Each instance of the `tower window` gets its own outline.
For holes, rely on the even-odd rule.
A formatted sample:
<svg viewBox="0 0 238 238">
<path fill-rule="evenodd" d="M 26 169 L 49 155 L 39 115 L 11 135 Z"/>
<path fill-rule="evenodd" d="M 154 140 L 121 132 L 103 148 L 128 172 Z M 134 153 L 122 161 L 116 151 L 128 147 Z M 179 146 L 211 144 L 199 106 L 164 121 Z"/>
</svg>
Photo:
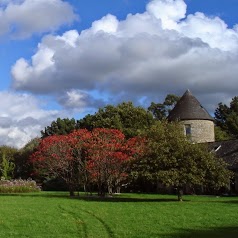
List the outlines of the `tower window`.
<svg viewBox="0 0 238 238">
<path fill-rule="evenodd" d="M 191 125 L 189 124 L 185 124 L 185 134 L 187 137 L 191 136 Z"/>
</svg>

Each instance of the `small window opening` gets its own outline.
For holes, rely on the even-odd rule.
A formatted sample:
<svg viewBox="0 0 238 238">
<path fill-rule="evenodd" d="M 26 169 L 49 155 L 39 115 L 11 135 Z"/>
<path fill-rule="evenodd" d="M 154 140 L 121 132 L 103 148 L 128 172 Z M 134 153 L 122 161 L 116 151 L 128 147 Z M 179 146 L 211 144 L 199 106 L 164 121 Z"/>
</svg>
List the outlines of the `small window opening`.
<svg viewBox="0 0 238 238">
<path fill-rule="evenodd" d="M 185 124 L 185 135 L 188 137 L 192 136 L 191 135 L 191 125 L 189 124 Z"/>
</svg>

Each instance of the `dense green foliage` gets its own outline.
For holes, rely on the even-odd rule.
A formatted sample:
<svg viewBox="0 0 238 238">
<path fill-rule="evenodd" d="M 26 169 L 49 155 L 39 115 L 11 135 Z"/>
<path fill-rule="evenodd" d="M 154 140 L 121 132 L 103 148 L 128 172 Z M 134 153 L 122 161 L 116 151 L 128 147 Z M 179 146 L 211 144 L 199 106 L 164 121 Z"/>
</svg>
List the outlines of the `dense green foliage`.
<svg viewBox="0 0 238 238">
<path fill-rule="evenodd" d="M 149 238 L 223 238 L 234 238 L 238 237 L 238 228 L 237 224 L 238 216 L 238 197 L 186 196 L 184 203 L 176 203 L 176 197 L 171 195 L 170 196 L 134 194 L 122 194 L 115 198 L 106 198 L 100 199 L 92 197 L 82 197 L 79 199 L 69 199 L 66 193 L 51 193 L 41 193 L 18 195 L 20 196 L 0 196 L 0 207 L 1 221 L 0 237 L 24 238 L 27 237 L 44 237 L 57 238 L 61 237 L 74 238 L 78 237 L 87 238 L 91 237 L 104 238 Z"/>
<path fill-rule="evenodd" d="M 15 166 L 15 164 L 7 159 L 6 160 L 6 156 L 7 155 L 3 154 L 1 166 L 0 170 L 2 174 L 1 178 L 4 179 L 10 179 L 12 178 Z"/>
<path fill-rule="evenodd" d="M 40 139 L 39 138 L 35 138 L 28 142 L 23 148 L 19 149 L 7 146 L 0 146 L 0 177 L 4 179 L 18 178 L 27 179 L 31 177 L 32 177 L 33 170 L 32 165 L 29 160 L 29 159 L 31 155 L 35 150 L 39 144 Z"/>
<path fill-rule="evenodd" d="M 223 129 L 220 128 L 222 127 L 217 126 L 216 125 L 214 129 L 215 135 L 215 141 L 222 141 L 232 139 L 232 136 L 227 132 Z"/>
<path fill-rule="evenodd" d="M 14 178 L 18 178 L 27 179 L 33 176 L 33 169 L 32 164 L 30 161 L 30 157 L 33 152 L 35 151 L 38 146 L 40 142 L 40 140 L 39 138 L 35 138 L 30 141 L 22 148 L 18 150 L 17 151 L 14 156 L 15 169 L 14 174 Z"/>
<path fill-rule="evenodd" d="M 57 118 L 57 120 L 52 122 L 50 126 L 45 127 L 45 128 L 42 132 L 41 130 L 41 134 L 43 138 L 52 135 L 64 135 L 68 134 L 74 130 L 77 126 L 77 124 L 74 118 L 70 119 L 67 118 L 63 119 Z"/>
<path fill-rule="evenodd" d="M 226 169 L 226 164 L 220 158 L 215 158 L 214 154 L 209 152 L 204 145 L 190 143 L 184 136 L 179 123 L 169 123 L 166 121 L 158 121 L 155 125 L 150 128 L 146 133 L 147 142 L 144 153 L 140 159 L 134 164 L 133 173 L 136 178 L 143 177 L 155 184 L 163 184 L 166 186 L 175 186 L 180 191 L 179 196 L 179 200 L 181 200 L 181 190 L 187 185 L 193 186 L 196 185 L 204 186 L 209 188 L 218 189 L 221 187 L 228 185 L 229 178 L 232 175 L 228 169 Z"/>
<path fill-rule="evenodd" d="M 237 96 L 233 98 L 232 99 L 229 106 L 225 105 L 227 104 L 219 103 L 218 107 L 215 111 L 215 119 L 217 126 L 218 126 L 223 130 L 233 137 L 238 138 L 238 98 Z"/>
<path fill-rule="evenodd" d="M 148 112 L 143 108 L 138 106 L 138 107 L 134 106 L 132 102 L 123 102 L 123 103 L 116 105 L 118 106 L 108 105 L 103 108 L 101 108 L 93 115 L 87 115 L 82 119 L 78 121 L 78 128 L 85 128 L 90 130 L 94 128 L 107 128 L 118 129 L 122 131 L 127 137 L 133 137 L 137 135 L 143 131 L 149 128 L 154 122 L 152 114 Z"/>
<path fill-rule="evenodd" d="M 13 173 L 15 168 L 15 157 L 18 150 L 12 147 L 6 146 L 0 146 L 0 177 L 6 179 L 10 179 L 13 177 Z"/>
</svg>

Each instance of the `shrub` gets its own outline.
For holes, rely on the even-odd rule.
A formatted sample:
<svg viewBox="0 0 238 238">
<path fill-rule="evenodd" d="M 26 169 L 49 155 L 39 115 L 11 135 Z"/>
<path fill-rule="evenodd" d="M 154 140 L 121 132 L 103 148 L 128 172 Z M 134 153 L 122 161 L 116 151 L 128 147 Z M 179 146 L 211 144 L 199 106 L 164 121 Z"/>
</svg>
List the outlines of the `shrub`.
<svg viewBox="0 0 238 238">
<path fill-rule="evenodd" d="M 68 191 L 68 187 L 65 181 L 61 178 L 47 178 L 49 179 L 44 180 L 42 184 L 42 190 L 45 191 Z"/>
<path fill-rule="evenodd" d="M 1 179 L 0 182 L 0 193 L 23 193 L 32 192 L 36 192 L 40 191 L 40 187 L 38 186 L 37 185 L 35 181 L 30 179 L 26 180 L 19 179 L 15 180 L 7 180 Z"/>
</svg>

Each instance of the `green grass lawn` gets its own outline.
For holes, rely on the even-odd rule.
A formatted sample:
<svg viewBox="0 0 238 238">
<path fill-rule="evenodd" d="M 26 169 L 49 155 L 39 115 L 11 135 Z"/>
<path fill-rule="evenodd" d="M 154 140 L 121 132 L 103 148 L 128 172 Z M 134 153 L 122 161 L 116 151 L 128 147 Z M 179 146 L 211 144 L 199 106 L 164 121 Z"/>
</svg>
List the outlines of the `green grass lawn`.
<svg viewBox="0 0 238 238">
<path fill-rule="evenodd" d="M 194 238 L 199 237 L 219 238 L 223 237 L 234 238 L 238 238 L 238 197 L 191 196 L 184 196 L 185 202 L 177 202 L 177 196 L 167 195 L 122 194 L 114 198 L 108 198 L 100 199 L 95 197 L 91 198 L 87 198 L 82 195 L 81 198 L 69 198 L 68 193 L 60 192 L 39 192 L 41 193 L 16 195 L 0 195 L 0 237 L 26 237 L 67 238 L 81 237 L 90 238 L 105 238 L 109 237 L 114 238 L 118 237 L 135 238 L 151 238 L 155 237 L 172 238 L 182 237 L 186 238 L 190 237 Z"/>
</svg>

